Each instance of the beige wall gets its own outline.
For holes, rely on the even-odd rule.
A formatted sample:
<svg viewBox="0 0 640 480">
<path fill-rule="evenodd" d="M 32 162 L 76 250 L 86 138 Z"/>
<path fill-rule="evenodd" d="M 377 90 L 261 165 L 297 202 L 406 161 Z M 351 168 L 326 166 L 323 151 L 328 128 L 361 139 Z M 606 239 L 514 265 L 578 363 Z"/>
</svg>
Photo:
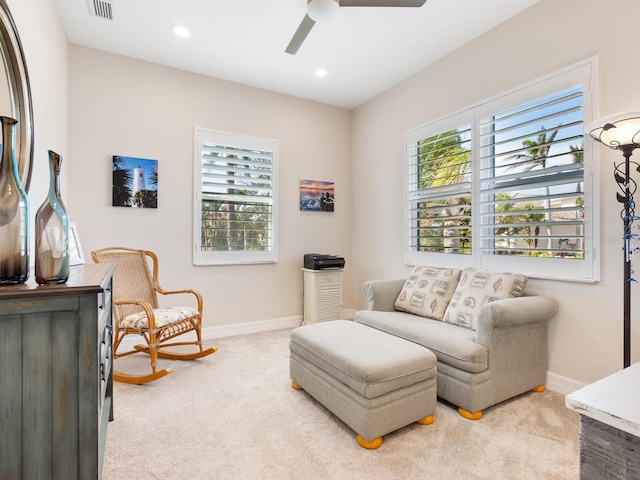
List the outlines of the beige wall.
<svg viewBox="0 0 640 480">
<path fill-rule="evenodd" d="M 640 2 L 633 0 L 612 0 L 605 5 L 597 0 L 542 0 L 531 8 L 355 110 L 353 130 L 353 209 L 360 213 L 354 217 L 353 242 L 361 247 L 353 251 L 356 284 L 368 278 L 396 277 L 405 275 L 411 269 L 403 264 L 403 136 L 405 131 L 488 98 L 596 54 L 600 62 L 600 115 L 640 108 L 640 66 L 635 61 L 637 20 L 640 16 Z M 531 291 L 556 297 L 560 304 L 560 314 L 552 321 L 549 338 L 550 354 L 549 370 L 559 381 L 564 377 L 579 382 L 591 382 L 622 368 L 622 275 L 620 206 L 615 199 L 616 187 L 612 177 L 612 162 L 622 159 L 619 153 L 601 147 L 601 282 L 593 284 L 532 280 L 529 287 Z M 640 361 L 640 321 L 633 326 L 632 361 Z M 640 312 L 640 287 L 633 284 L 633 312 Z M 366 303 L 361 296 L 357 306 L 364 309 Z"/>
<path fill-rule="evenodd" d="M 159 255 L 161 262 L 161 283 L 165 289 L 192 287 L 204 294 L 204 328 L 294 317 L 302 315 L 302 259 L 305 252 L 340 253 L 351 263 L 351 111 L 345 110 L 165 67 L 70 44 L 69 158 L 70 187 L 66 193 L 71 215 L 77 224 L 85 255 L 95 249 L 111 246 L 124 246 L 151 249 Z M 279 260 L 277 264 L 237 266 L 193 266 L 191 256 L 194 140 L 194 127 L 270 138 L 279 141 Z M 113 154 L 155 159 L 159 162 L 158 208 L 143 210 L 111 206 L 111 164 Z M 336 208 L 334 213 L 299 211 L 299 182 L 302 178 L 335 181 Z M 345 288 L 345 304 L 352 304 L 353 290 Z"/>
<path fill-rule="evenodd" d="M 23 46 L 31 88 L 33 101 L 34 133 L 34 157 L 33 174 L 29 192 L 31 228 L 33 233 L 35 213 L 46 197 L 49 185 L 49 171 L 47 150 L 51 149 L 64 155 L 67 149 L 68 64 L 68 46 L 65 34 L 54 7 L 53 1 L 31 0 L 6 0 L 15 22 Z M 67 182 L 64 175 L 62 183 L 64 189 Z M 34 238 L 32 234 L 30 243 L 34 246 Z M 31 277 L 36 274 L 32 270 Z M 65 161 L 63 168 L 67 166 Z"/>
</svg>

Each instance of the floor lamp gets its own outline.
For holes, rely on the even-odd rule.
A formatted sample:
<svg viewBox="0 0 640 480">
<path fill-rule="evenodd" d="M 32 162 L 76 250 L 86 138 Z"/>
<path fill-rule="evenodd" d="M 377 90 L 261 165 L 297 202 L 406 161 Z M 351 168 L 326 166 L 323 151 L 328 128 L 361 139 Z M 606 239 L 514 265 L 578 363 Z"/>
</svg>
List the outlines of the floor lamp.
<svg viewBox="0 0 640 480">
<path fill-rule="evenodd" d="M 633 281 L 631 263 L 631 257 L 633 253 L 632 240 L 634 236 L 631 231 L 631 227 L 635 218 L 635 205 L 633 197 L 638 185 L 631 176 L 631 168 L 634 167 L 636 171 L 640 171 L 640 165 L 636 162 L 629 161 L 632 153 L 636 148 L 640 148 L 640 112 L 627 112 L 617 114 L 600 119 L 587 126 L 585 130 L 593 139 L 613 149 L 621 151 L 624 158 L 623 162 L 614 164 L 614 177 L 620 190 L 617 194 L 617 201 L 623 204 L 621 215 L 624 227 L 623 246 L 624 263 L 623 318 L 624 344 L 624 368 L 628 367 L 630 363 L 631 283 Z"/>
</svg>

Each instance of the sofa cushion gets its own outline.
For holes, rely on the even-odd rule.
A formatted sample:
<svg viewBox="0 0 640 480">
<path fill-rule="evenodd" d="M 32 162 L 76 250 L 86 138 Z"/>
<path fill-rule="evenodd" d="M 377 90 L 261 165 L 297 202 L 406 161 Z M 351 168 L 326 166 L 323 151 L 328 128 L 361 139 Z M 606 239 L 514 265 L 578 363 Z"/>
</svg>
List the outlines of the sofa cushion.
<svg viewBox="0 0 640 480">
<path fill-rule="evenodd" d="M 442 320 L 447 307 L 452 297 L 461 275 L 461 270 L 436 268 L 417 265 L 407 279 L 395 303 L 395 309 L 438 320 Z"/>
<path fill-rule="evenodd" d="M 501 299 L 522 297 L 528 278 L 519 274 L 500 272 L 471 268 L 467 268 L 463 271 L 459 282 L 444 315 L 445 322 L 475 330 L 480 309 L 487 303 Z"/>
<path fill-rule="evenodd" d="M 488 350 L 482 345 L 475 342 L 475 332 L 469 329 L 463 328 L 440 321 L 402 312 L 387 312 L 364 310 L 356 312 L 354 319 L 356 323 L 360 323 L 413 342 L 425 347 L 435 354 L 438 361 L 467 372 L 476 373 L 485 371 L 488 367 Z"/>
</svg>

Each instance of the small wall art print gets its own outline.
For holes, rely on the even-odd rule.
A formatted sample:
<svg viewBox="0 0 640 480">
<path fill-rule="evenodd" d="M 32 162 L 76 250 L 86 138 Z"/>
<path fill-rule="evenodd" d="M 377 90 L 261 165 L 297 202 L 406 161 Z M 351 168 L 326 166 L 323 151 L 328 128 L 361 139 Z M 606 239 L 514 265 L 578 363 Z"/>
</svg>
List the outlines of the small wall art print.
<svg viewBox="0 0 640 480">
<path fill-rule="evenodd" d="M 79 237 L 76 225 L 74 222 L 69 222 L 69 242 L 68 246 L 69 252 L 69 266 L 84 264 L 85 260 Z"/>
<path fill-rule="evenodd" d="M 113 156 L 112 172 L 113 176 L 112 183 L 112 205 L 119 207 L 148 208 L 157 208 L 158 164 L 158 160 L 121 156 Z"/>
<path fill-rule="evenodd" d="M 334 182 L 310 180 L 300 180 L 300 210 L 305 211 L 322 211 L 333 212 L 335 207 L 335 203 Z"/>
</svg>

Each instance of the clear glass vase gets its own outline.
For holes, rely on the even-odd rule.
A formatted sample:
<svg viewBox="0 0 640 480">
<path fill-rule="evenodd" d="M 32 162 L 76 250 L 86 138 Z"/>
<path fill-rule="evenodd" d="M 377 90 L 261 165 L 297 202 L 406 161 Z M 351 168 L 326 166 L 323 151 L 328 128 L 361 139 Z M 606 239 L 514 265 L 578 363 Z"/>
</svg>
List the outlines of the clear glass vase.
<svg viewBox="0 0 640 480">
<path fill-rule="evenodd" d="M 14 147 L 15 126 L 18 122 L 14 118 L 0 116 L 2 135 L 2 152 L 0 158 L 0 285 L 7 285 L 24 283 L 28 279 L 29 273 L 29 205 L 28 198 L 19 176 Z"/>
<path fill-rule="evenodd" d="M 36 255 L 35 259 L 36 279 L 37 284 L 57 284 L 64 283 L 68 280 L 69 272 L 69 224 L 68 215 L 60 194 L 60 172 L 62 157 L 49 149 L 50 181 L 49 192 L 47 198 L 37 211 L 35 222 L 36 234 L 35 243 Z"/>
</svg>

